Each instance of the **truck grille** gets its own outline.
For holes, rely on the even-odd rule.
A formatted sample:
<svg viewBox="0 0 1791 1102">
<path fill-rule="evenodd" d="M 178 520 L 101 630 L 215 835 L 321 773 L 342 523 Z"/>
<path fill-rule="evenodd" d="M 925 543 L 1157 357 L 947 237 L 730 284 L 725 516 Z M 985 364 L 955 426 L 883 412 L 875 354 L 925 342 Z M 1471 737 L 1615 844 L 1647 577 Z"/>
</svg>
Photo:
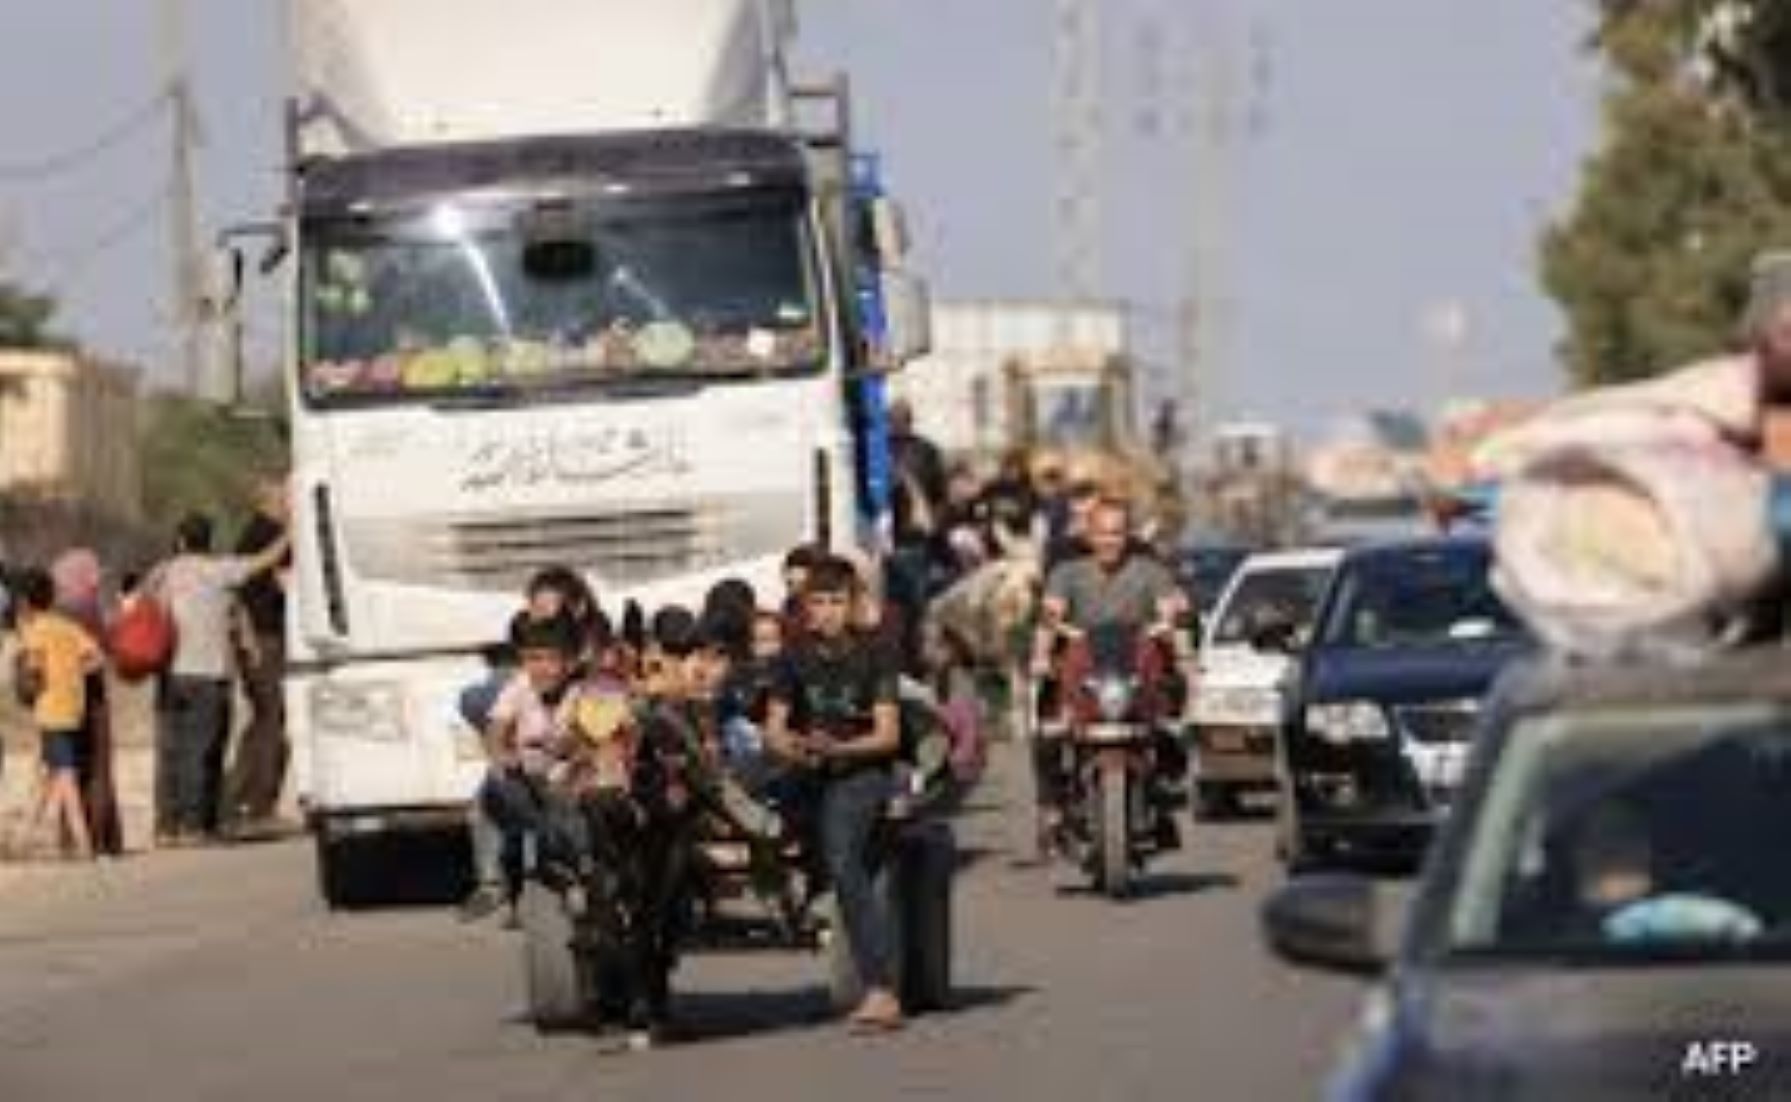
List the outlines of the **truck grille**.
<svg viewBox="0 0 1791 1102">
<path fill-rule="evenodd" d="M 1426 744 L 1449 744 L 1464 743 L 1470 740 L 1478 723 L 1479 707 L 1475 701 L 1458 701 L 1445 703 L 1403 706 L 1396 709 L 1396 715 L 1402 731 L 1412 740 Z"/>
<path fill-rule="evenodd" d="M 492 580 L 497 588 L 516 588 L 530 573 L 552 565 L 571 564 L 591 571 L 614 586 L 639 584 L 720 563 L 722 544 L 716 524 L 694 509 L 659 508 L 621 511 L 599 517 L 554 518 L 528 521 L 485 521 L 456 523 L 444 527 L 417 549 L 432 556 L 435 567 L 443 574 L 477 582 Z"/>
<path fill-rule="evenodd" d="M 346 525 L 351 559 L 358 574 L 368 580 L 489 591 L 518 591 L 533 573 L 548 566 L 565 566 L 591 574 L 602 587 L 626 588 L 719 567 L 730 561 L 779 553 L 802 537 L 803 502 L 780 499 L 729 501 L 726 506 L 703 503 L 606 507 L 603 513 L 351 521 Z"/>
</svg>

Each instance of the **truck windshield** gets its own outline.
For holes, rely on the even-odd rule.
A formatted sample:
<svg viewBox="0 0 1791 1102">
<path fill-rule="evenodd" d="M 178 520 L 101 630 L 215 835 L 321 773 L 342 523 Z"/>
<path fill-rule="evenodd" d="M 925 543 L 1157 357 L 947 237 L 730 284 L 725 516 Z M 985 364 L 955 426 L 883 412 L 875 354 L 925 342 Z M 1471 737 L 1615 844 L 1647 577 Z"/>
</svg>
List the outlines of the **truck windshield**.
<svg viewBox="0 0 1791 1102">
<path fill-rule="evenodd" d="M 527 203 L 446 203 L 397 215 L 316 222 L 308 228 L 304 255 L 301 387 L 313 404 L 354 404 L 660 380 L 743 378 L 813 370 L 825 349 L 812 253 L 799 197 L 760 196 L 742 198 L 558 204 L 544 217 Z"/>
</svg>

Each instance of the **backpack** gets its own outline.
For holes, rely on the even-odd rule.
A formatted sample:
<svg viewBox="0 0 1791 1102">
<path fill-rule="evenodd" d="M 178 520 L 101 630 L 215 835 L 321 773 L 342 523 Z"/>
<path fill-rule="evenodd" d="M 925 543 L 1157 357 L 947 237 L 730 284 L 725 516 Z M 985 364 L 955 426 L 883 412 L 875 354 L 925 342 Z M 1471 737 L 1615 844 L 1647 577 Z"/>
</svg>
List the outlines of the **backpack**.
<svg viewBox="0 0 1791 1102">
<path fill-rule="evenodd" d="M 106 648 L 120 677 L 128 681 L 139 681 L 166 671 L 173 661 L 177 640 L 176 624 L 161 595 L 162 572 L 158 571 L 144 586 L 137 598 L 126 605 L 107 633 Z"/>
</svg>

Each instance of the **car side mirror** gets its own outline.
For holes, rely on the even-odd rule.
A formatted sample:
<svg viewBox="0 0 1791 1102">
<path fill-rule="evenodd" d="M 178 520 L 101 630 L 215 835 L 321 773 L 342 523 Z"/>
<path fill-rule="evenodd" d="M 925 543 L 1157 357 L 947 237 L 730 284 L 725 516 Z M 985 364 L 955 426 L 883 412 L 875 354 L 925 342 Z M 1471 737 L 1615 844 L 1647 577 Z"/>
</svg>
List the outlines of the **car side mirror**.
<svg viewBox="0 0 1791 1102">
<path fill-rule="evenodd" d="M 1384 971 L 1392 956 L 1390 939 L 1384 935 L 1383 911 L 1386 900 L 1380 885 L 1364 877 L 1342 873 L 1297 877 L 1265 901 L 1260 914 L 1266 944 L 1279 956 L 1293 964 L 1370 978 Z"/>
</svg>

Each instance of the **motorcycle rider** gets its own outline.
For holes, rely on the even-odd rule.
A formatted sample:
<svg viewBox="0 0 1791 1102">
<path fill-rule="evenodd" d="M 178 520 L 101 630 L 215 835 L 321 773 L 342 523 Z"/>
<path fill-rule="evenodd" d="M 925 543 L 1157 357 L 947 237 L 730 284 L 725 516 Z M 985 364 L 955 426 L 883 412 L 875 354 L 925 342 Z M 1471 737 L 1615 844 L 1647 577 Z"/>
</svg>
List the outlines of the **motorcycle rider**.
<svg viewBox="0 0 1791 1102">
<path fill-rule="evenodd" d="M 1190 613 L 1190 605 L 1172 573 L 1135 539 L 1130 507 L 1121 499 L 1103 498 L 1088 512 L 1086 526 L 1088 553 L 1055 566 L 1047 577 L 1032 657 L 1032 672 L 1042 685 L 1040 712 L 1048 715 L 1056 709 L 1058 694 L 1052 680 L 1054 657 L 1065 635 L 1116 626 L 1173 640 L 1178 653 L 1187 636 L 1176 629 Z M 1044 738 L 1034 741 L 1041 849 L 1048 848 L 1061 818 L 1065 782 L 1056 763 L 1056 747 Z M 1159 784 L 1183 775 L 1187 760 L 1172 732 L 1158 731 Z M 1165 813 L 1158 823 L 1165 846 L 1176 843 L 1173 821 Z"/>
</svg>

